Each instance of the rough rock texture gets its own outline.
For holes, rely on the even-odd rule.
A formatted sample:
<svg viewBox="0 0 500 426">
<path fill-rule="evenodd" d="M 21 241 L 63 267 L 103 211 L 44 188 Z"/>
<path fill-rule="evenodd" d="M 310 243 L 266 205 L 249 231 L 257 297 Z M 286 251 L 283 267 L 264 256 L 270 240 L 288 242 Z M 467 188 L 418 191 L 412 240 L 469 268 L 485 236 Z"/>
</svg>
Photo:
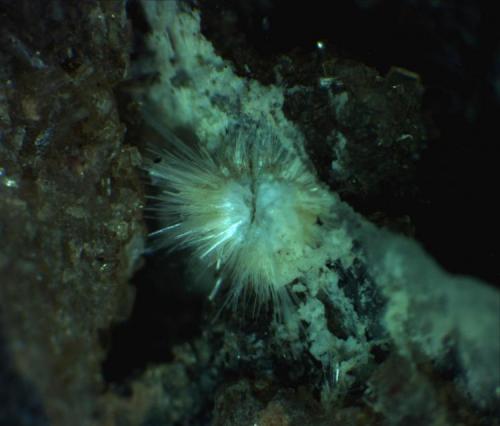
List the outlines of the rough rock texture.
<svg viewBox="0 0 500 426">
<path fill-rule="evenodd" d="M 421 113 L 421 104 L 423 88 L 417 75 L 406 70 L 394 68 L 384 78 L 374 69 L 355 62 L 335 59 L 323 62 L 324 75 L 315 79 L 313 70 L 303 73 L 301 81 L 289 71 L 291 75 L 285 77 L 289 86 L 298 86 L 301 90 L 290 90 L 284 107 L 291 119 L 298 123 L 307 138 L 312 159 L 322 179 L 347 202 L 360 204 L 356 207 L 360 209 L 375 205 L 380 211 L 391 212 L 390 204 L 415 194 L 416 165 L 426 141 L 426 134 Z M 315 88 L 311 83 L 316 82 Z"/>
<path fill-rule="evenodd" d="M 0 223 L 0 322 L 2 370 L 0 387 L 10 398 L 0 398 L 0 424 L 94 424 L 100 417 L 99 396 L 104 390 L 100 369 L 105 352 L 102 339 L 113 323 L 126 318 L 130 309 L 133 293 L 127 283 L 142 248 L 141 199 L 137 168 L 141 160 L 137 150 L 123 143 L 125 126 L 120 122 L 113 90 L 126 75 L 128 64 L 129 29 L 123 2 L 1 1 L 0 6 Z"/>
<path fill-rule="evenodd" d="M 363 21 L 350 6 L 334 17 L 300 5 L 300 32 L 292 28 L 294 10 L 288 2 L 200 1 L 201 13 L 191 11 L 191 2 L 184 2 L 186 14 L 177 16 L 174 6 L 154 28 L 143 9 L 144 2 L 152 9 L 173 2 L 89 0 L 84 2 L 0 0 L 0 377 L 0 425 L 266 425 L 499 425 L 496 367 L 495 312 L 499 294 L 476 280 L 456 279 L 444 273 L 416 245 L 377 230 L 363 231 L 367 223 L 334 195 L 338 216 L 324 227 L 325 240 L 317 263 L 291 284 L 297 307 L 283 324 L 274 322 L 272 312 L 264 310 L 257 319 L 244 309 L 220 311 L 225 289 L 213 303 L 207 302 L 204 288 L 194 286 L 192 277 L 200 274 L 187 253 L 146 255 L 145 267 L 132 278 L 138 295 L 132 308 L 134 286 L 128 285 L 143 247 L 143 190 L 139 182 L 140 150 L 152 135 L 143 131 L 139 105 L 129 93 L 144 95 L 152 83 L 158 90 L 149 95 L 165 107 L 163 118 L 210 146 L 225 139 L 219 137 L 230 119 L 272 119 L 272 131 L 310 156 L 321 179 L 376 223 L 413 235 L 415 225 L 408 200 L 418 193 L 418 159 L 430 133 L 421 114 L 424 82 L 415 73 L 395 66 L 388 52 L 370 51 L 372 43 L 330 38 L 326 48 L 315 48 L 318 33 L 304 39 L 306 22 L 312 17 L 328 27 L 379 28 L 378 19 L 409 8 L 413 1 L 356 1 L 359 7 L 368 11 Z M 441 40 L 422 41 L 450 63 L 476 44 L 475 12 L 459 23 L 459 9 L 428 1 L 423 21 L 437 10 L 446 35 L 465 34 L 454 47 Z M 449 245 L 463 247 L 477 228 L 462 227 Z M 466 86 L 451 98 L 459 104 L 475 87 Z M 478 112 L 480 101 L 471 102 L 471 121 Z M 285 3 L 291 19 L 281 14 Z M 349 44 L 355 55 L 341 51 Z"/>
</svg>

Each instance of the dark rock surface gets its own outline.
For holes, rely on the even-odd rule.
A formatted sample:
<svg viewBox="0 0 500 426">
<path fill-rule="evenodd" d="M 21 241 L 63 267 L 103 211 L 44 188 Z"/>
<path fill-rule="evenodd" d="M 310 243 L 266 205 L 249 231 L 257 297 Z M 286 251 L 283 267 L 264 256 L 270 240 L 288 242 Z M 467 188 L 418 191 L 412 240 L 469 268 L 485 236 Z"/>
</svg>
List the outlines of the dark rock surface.
<svg viewBox="0 0 500 426">
<path fill-rule="evenodd" d="M 0 7 L 0 224 L 0 314 L 2 370 L 0 387 L 10 398 L 0 398 L 1 424 L 47 424 L 91 424 L 100 417 L 99 398 L 105 387 L 100 372 L 105 350 L 102 339 L 113 323 L 126 318 L 131 308 L 133 292 L 127 282 L 142 250 L 141 194 L 137 168 L 142 158 L 136 149 L 123 143 L 125 127 L 119 120 L 114 91 L 126 74 L 129 61 L 129 28 L 123 2 L 1 1 Z"/>
</svg>

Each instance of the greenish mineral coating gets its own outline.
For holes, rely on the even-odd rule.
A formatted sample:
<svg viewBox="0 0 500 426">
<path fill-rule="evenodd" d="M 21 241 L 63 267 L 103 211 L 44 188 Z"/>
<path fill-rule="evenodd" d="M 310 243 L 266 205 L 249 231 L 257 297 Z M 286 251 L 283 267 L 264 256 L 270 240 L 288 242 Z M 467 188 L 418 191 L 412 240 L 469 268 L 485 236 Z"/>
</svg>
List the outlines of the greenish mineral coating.
<svg viewBox="0 0 500 426">
<path fill-rule="evenodd" d="M 183 55 L 173 64 L 168 57 L 169 42 L 159 36 L 132 66 L 148 74 L 150 85 L 131 79 L 130 68 L 131 35 L 145 41 L 166 25 L 175 37 L 175 13 L 167 14 L 167 21 L 148 21 L 140 3 L 130 2 L 130 13 L 143 24 L 131 28 L 124 2 L 36 2 L 26 1 L 0 3 L 0 423 L 42 425 L 94 424 L 99 425 L 281 425 L 294 426 L 423 424 L 428 425 L 499 424 L 492 407 L 498 398 L 496 361 L 500 352 L 495 337 L 499 293 L 474 279 L 458 279 L 445 273 L 413 242 L 375 228 L 335 196 L 336 214 L 321 250 L 321 265 L 315 264 L 292 284 L 298 307 L 283 323 L 273 322 L 272 311 L 255 318 L 245 312 L 219 311 L 220 305 L 195 303 L 185 294 L 164 306 L 179 304 L 183 319 L 158 308 L 152 330 L 164 329 L 169 346 L 162 362 L 133 372 L 119 383 L 106 383 L 101 370 L 113 325 L 128 318 L 133 302 L 133 287 L 128 284 L 144 246 L 143 189 L 140 180 L 142 124 L 136 103 L 127 93 L 138 83 L 142 100 L 162 105 L 166 118 L 207 145 L 208 149 L 221 142 L 225 124 L 237 117 L 273 117 L 272 130 L 287 144 L 296 144 L 307 155 L 323 180 L 355 205 L 370 197 L 368 214 L 384 209 L 377 201 L 389 182 L 393 193 L 412 194 L 415 165 L 426 135 L 420 111 L 422 86 L 417 77 L 398 68 L 383 76 L 364 64 L 325 56 L 319 64 L 297 53 L 280 58 L 277 65 L 264 62 L 235 39 L 208 27 L 209 39 L 201 37 L 199 13 L 186 9 Z M 169 280 L 179 293 L 187 287 L 180 273 L 167 265 L 159 280 Z M 189 323 L 189 318 L 202 318 L 194 336 L 185 337 L 177 325 Z M 205 10 L 201 25 L 219 23 L 220 14 Z M 379 222 L 398 229 L 397 218 L 382 214 Z M 238 76 L 233 73 L 223 57 L 231 57 Z M 276 75 L 290 90 L 284 91 L 276 81 Z M 411 224 L 402 230 L 411 234 Z"/>
<path fill-rule="evenodd" d="M 486 420 L 498 397 L 500 343 L 487 337 L 498 335 L 499 294 L 495 289 L 475 280 L 449 276 L 414 242 L 375 227 L 343 201 L 347 199 L 355 205 L 372 196 L 370 215 L 389 201 L 376 202 L 386 194 L 410 197 L 415 189 L 413 185 L 415 166 L 427 136 L 420 111 L 423 88 L 416 74 L 395 67 L 384 76 L 362 64 L 330 57 L 322 60 L 320 70 L 309 70 L 299 57 L 277 64 L 273 81 L 258 79 L 260 68 L 246 73 L 222 58 L 202 32 L 199 13 L 187 7 L 144 2 L 145 12 L 152 29 L 145 42 L 158 75 L 140 100 L 158 112 L 157 118 L 192 135 L 211 152 L 219 144 L 229 143 L 232 123 L 264 120 L 268 130 L 283 144 L 310 155 L 321 177 L 345 198 L 332 194 L 332 214 L 323 223 L 324 238 L 307 265 L 290 285 L 297 301 L 296 307 L 281 323 L 264 314 L 255 319 L 245 315 L 245 302 L 232 314 L 221 315 L 217 324 L 202 327 L 212 349 L 211 367 L 220 374 L 207 372 L 201 376 L 219 390 L 228 385 L 223 376 L 245 379 L 219 396 L 214 420 L 219 424 L 272 421 L 282 424 L 300 424 L 285 403 L 278 403 L 281 387 L 303 388 L 321 402 L 322 414 L 331 420 L 335 411 L 354 408 L 355 414 L 346 422 L 360 420 L 360 424 L 399 424 L 416 416 L 451 425 L 469 420 L 475 406 L 485 409 Z M 250 389 L 262 379 L 278 387 L 262 398 Z M 390 412 L 391 391 L 401 400 L 398 411 Z M 398 229 L 397 218 L 383 217 L 377 222 Z M 401 356 L 401 367 L 393 377 L 389 372 Z M 321 424 L 322 419 L 309 412 L 310 424 Z M 477 304 L 465 305 L 464 301 L 476 299 Z M 411 223 L 402 230 L 411 235 Z M 456 403 L 465 408 L 457 413 Z M 170 29 L 167 36 L 163 31 L 164 25 Z M 480 326 L 474 318 L 482 317 Z"/>
</svg>

